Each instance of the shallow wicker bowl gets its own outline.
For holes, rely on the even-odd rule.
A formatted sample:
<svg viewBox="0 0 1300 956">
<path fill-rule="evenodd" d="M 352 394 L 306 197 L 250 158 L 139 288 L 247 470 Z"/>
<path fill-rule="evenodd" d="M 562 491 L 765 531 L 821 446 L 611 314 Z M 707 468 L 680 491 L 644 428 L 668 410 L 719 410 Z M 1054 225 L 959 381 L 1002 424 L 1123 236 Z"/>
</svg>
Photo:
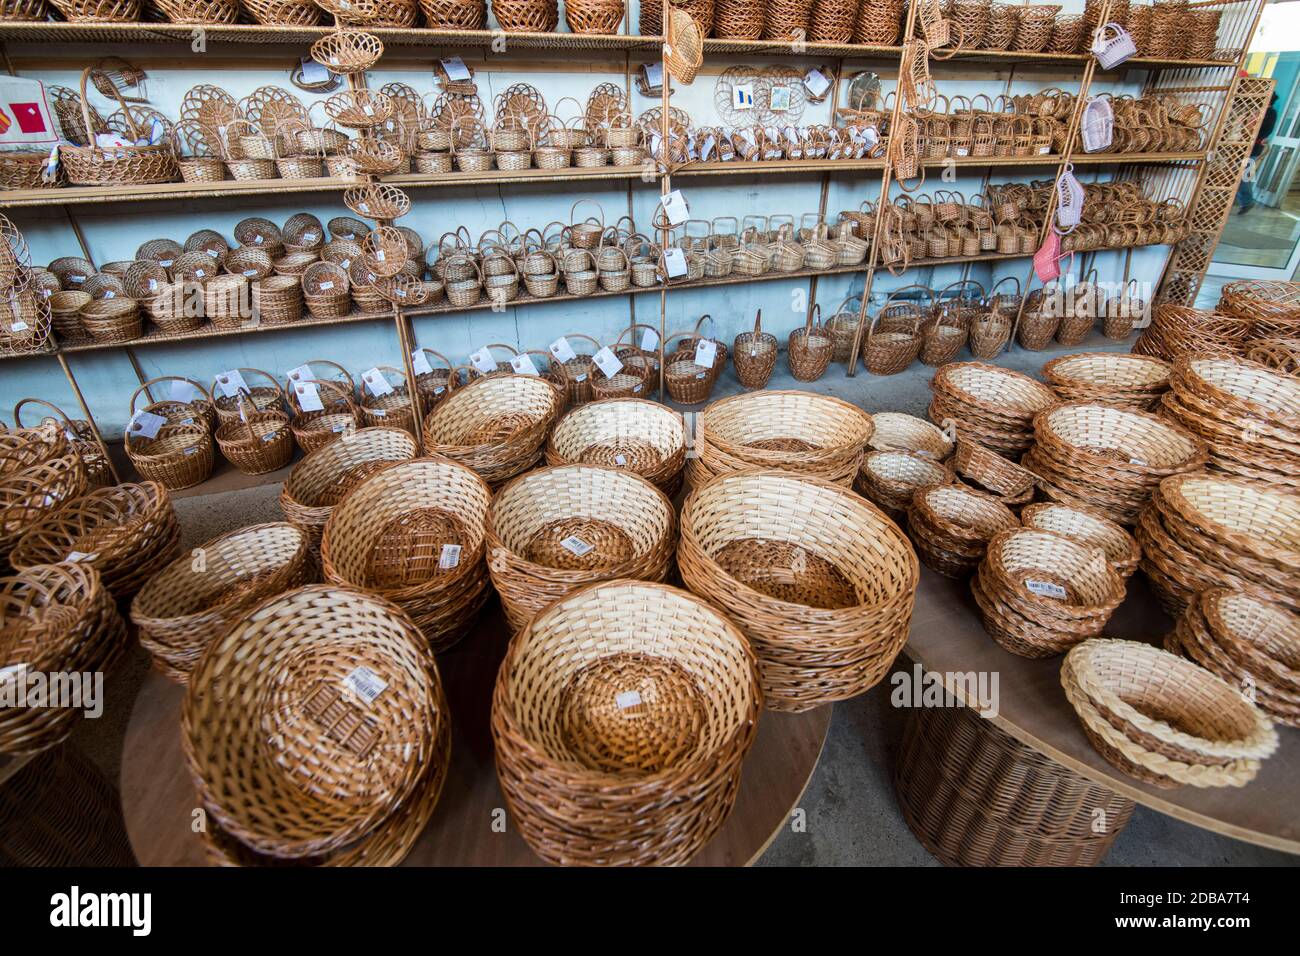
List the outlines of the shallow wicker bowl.
<svg viewBox="0 0 1300 956">
<path fill-rule="evenodd" d="M 867 446 L 873 450 L 909 451 L 927 455 L 941 461 L 951 454 L 954 446 L 953 441 L 938 427 L 924 419 L 898 412 L 880 412 L 872 415 L 874 427 Z"/>
<path fill-rule="evenodd" d="M 1021 522 L 1026 527 L 1057 533 L 1085 545 L 1101 550 L 1121 577 L 1127 579 L 1137 567 L 1141 553 L 1136 541 L 1128 531 L 1099 512 L 1082 505 L 1047 502 L 1030 505 L 1020 513 Z"/>
<path fill-rule="evenodd" d="M 622 580 L 593 585 L 553 603 L 513 638 L 499 670 L 493 697 L 492 720 L 498 775 L 513 820 L 532 849 L 547 862 L 570 865 L 668 865 L 687 863 L 723 824 L 735 800 L 741 764 L 753 740 L 761 701 L 752 654 L 744 635 L 724 616 L 690 594 L 664 585 Z"/>
<path fill-rule="evenodd" d="M 661 404 L 643 399 L 619 398 L 589 402 L 571 410 L 558 421 L 548 437 L 545 460 L 552 465 L 579 463 L 626 469 L 654 483 L 670 496 L 680 487 L 680 476 L 686 460 L 688 436 L 685 420 L 680 413 Z"/>
<path fill-rule="evenodd" d="M 188 766 L 203 805 L 225 831 L 256 852 L 296 861 L 338 851 L 370 836 L 407 801 L 436 800 L 449 758 L 449 716 L 436 665 L 418 630 L 394 605 L 362 592 L 330 585 L 287 591 L 251 609 L 211 647 L 194 674 L 182 711 L 183 742 Z"/>
</svg>

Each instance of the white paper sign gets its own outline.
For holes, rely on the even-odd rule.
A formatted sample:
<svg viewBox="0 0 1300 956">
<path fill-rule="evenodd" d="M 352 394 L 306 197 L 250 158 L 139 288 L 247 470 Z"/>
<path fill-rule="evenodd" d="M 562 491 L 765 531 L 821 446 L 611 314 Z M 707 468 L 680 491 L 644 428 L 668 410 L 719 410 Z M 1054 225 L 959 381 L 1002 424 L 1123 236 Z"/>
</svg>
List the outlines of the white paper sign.
<svg viewBox="0 0 1300 956">
<path fill-rule="evenodd" d="M 623 364 L 610 348 L 607 346 L 600 349 L 593 357 L 593 361 L 607 378 L 611 378 L 623 369 Z"/>
<path fill-rule="evenodd" d="M 130 434 L 144 437 L 150 439 L 156 438 L 159 431 L 168 421 L 165 417 L 145 411 L 138 413 L 132 420 L 129 427 Z"/>
<path fill-rule="evenodd" d="M 807 90 L 811 93 L 814 98 L 821 98 L 830 87 L 830 80 L 823 74 L 819 70 L 814 68 L 808 71 L 803 78 L 803 82 Z"/>
<path fill-rule="evenodd" d="M 432 367 L 425 353 L 421 349 L 412 350 L 411 357 L 412 368 L 416 375 L 422 375 L 432 373 Z"/>
<path fill-rule="evenodd" d="M 72 563 L 92 561 L 98 557 L 98 553 L 87 553 L 73 550 L 69 552 L 65 560 Z"/>
<path fill-rule="evenodd" d="M 653 88 L 661 86 L 663 81 L 662 63 L 651 63 L 644 66 L 644 74 L 647 86 Z"/>
<path fill-rule="evenodd" d="M 752 109 L 754 105 L 753 84 L 739 84 L 733 87 L 733 96 L 732 105 L 734 109 L 742 111 Z"/>
<path fill-rule="evenodd" d="M 1037 595 L 1051 597 L 1057 599 L 1063 599 L 1067 597 L 1067 592 L 1065 588 L 1055 583 L 1028 579 L 1025 583 L 1027 588 L 1033 593 Z"/>
<path fill-rule="evenodd" d="M 512 368 L 516 374 L 521 374 L 535 376 L 539 375 L 538 371 L 530 356 L 524 352 L 510 358 L 510 363 Z"/>
<path fill-rule="evenodd" d="M 471 74 L 460 56 L 440 60 L 443 69 L 450 81 L 463 81 L 471 79 Z"/>
<path fill-rule="evenodd" d="M 385 690 L 388 685 L 380 676 L 365 666 L 359 666 L 350 673 L 343 680 L 344 687 L 368 704 L 373 703 L 376 698 Z"/>
<path fill-rule="evenodd" d="M 770 90 L 769 107 L 773 112 L 786 112 L 790 110 L 792 96 L 790 87 L 786 86 L 775 86 Z"/>
<path fill-rule="evenodd" d="M 697 344 L 694 358 L 695 364 L 703 368 L 712 368 L 716 360 L 717 352 L 717 343 L 710 339 L 703 339 Z"/>
<path fill-rule="evenodd" d="M 294 385 L 294 390 L 301 410 L 305 412 L 320 411 L 324 409 L 320 396 L 318 386 L 313 382 L 299 382 Z"/>
<path fill-rule="evenodd" d="M 687 264 L 684 252 L 677 248 L 671 248 L 664 251 L 665 270 L 669 278 L 676 278 L 687 274 Z"/>
<path fill-rule="evenodd" d="M 230 370 L 217 375 L 216 386 L 222 397 L 234 397 L 244 392 L 249 392 L 248 387 L 239 370 Z"/>
<path fill-rule="evenodd" d="M 292 369 L 288 373 L 288 379 L 291 381 L 309 380 L 315 377 L 309 365 L 304 364 Z"/>
<path fill-rule="evenodd" d="M 616 695 L 615 699 L 616 705 L 620 710 L 625 710 L 642 704 L 642 699 L 638 691 L 633 690 L 623 692 Z"/>
<path fill-rule="evenodd" d="M 556 360 L 560 362 L 567 362 L 576 358 L 576 353 L 568 342 L 566 338 L 562 336 L 550 344 L 549 350 Z"/>
<path fill-rule="evenodd" d="M 313 85 L 327 83 L 331 80 L 330 71 L 323 65 L 308 57 L 304 57 L 301 61 L 301 67 L 302 81 L 308 85 Z M 338 57 L 330 57 L 331 65 L 338 65 Z"/>
<path fill-rule="evenodd" d="M 576 556 L 581 557 L 585 555 L 594 549 L 594 545 L 576 536 L 570 536 L 560 542 L 561 546 L 568 550 Z"/>
<path fill-rule="evenodd" d="M 488 348 L 484 347 L 474 353 L 470 357 L 471 363 L 475 369 L 484 374 L 491 373 L 497 371 L 496 362 Z"/>
<path fill-rule="evenodd" d="M 662 203 L 666 217 L 671 225 L 675 226 L 680 225 L 689 219 L 689 207 L 685 198 L 680 190 L 673 190 L 663 199 Z"/>
<path fill-rule="evenodd" d="M 453 569 L 458 566 L 460 559 L 462 549 L 461 545 L 445 544 L 442 547 L 439 560 L 439 568 L 445 570 Z"/>
<path fill-rule="evenodd" d="M 170 384 L 169 391 L 171 400 L 180 403 L 189 403 L 199 397 L 199 392 L 197 388 L 189 382 L 181 380 L 173 380 Z"/>
<path fill-rule="evenodd" d="M 646 329 L 642 336 L 640 347 L 642 351 L 648 352 L 652 352 L 656 350 L 658 346 L 658 335 L 656 331 L 652 329 Z"/>
<path fill-rule="evenodd" d="M 392 393 L 393 389 L 382 373 L 378 368 L 372 368 L 362 372 L 362 377 L 368 391 L 375 397 L 381 397 Z"/>
</svg>

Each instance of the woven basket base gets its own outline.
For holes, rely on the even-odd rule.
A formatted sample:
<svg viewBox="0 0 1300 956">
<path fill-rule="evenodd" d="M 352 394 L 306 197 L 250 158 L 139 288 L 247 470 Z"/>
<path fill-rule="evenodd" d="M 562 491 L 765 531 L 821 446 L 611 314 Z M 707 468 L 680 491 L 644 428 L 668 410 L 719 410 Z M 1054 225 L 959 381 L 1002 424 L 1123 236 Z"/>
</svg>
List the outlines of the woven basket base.
<svg viewBox="0 0 1300 956">
<path fill-rule="evenodd" d="M 856 606 L 859 600 L 851 581 L 832 563 L 808 550 L 790 543 L 754 538 L 736 540 L 726 545 L 713 556 L 718 565 L 735 578 L 753 589 L 779 600 L 824 609 L 836 609 Z"/>
<path fill-rule="evenodd" d="M 651 442 L 628 437 L 595 443 L 583 449 L 576 458 L 580 463 L 611 467 L 624 468 L 638 474 L 647 474 L 657 469 L 663 463 L 663 455 Z"/>
<path fill-rule="evenodd" d="M 380 533 L 372 548 L 366 571 L 366 582 L 369 587 L 400 588 L 429 581 L 439 574 L 449 572 L 438 566 L 444 544 L 464 547 L 468 539 L 461 522 L 454 514 L 435 508 L 424 508 L 405 513 L 387 524 Z"/>
<path fill-rule="evenodd" d="M 634 543 L 625 531 L 613 522 L 589 517 L 574 516 L 547 523 L 536 531 L 524 549 L 524 556 L 534 563 L 561 570 L 594 571 L 618 565 L 633 558 L 636 552 Z"/>
</svg>

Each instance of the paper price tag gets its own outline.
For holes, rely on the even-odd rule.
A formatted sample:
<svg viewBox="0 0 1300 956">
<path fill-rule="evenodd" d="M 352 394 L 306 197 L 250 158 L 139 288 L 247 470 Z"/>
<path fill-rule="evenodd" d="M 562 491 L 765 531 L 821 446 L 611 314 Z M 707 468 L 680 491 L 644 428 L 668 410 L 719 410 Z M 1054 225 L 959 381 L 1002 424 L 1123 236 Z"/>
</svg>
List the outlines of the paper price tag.
<svg viewBox="0 0 1300 956">
<path fill-rule="evenodd" d="M 450 81 L 464 81 L 471 79 L 471 74 L 460 56 L 440 60 L 443 69 Z"/>
<path fill-rule="evenodd" d="M 1025 583 L 1027 588 L 1033 593 L 1037 595 L 1051 597 L 1055 599 L 1064 599 L 1068 596 L 1065 588 L 1055 583 L 1028 579 Z"/>
<path fill-rule="evenodd" d="M 79 284 L 84 283 L 87 277 L 85 275 L 75 274 L 71 274 L 67 277 L 68 281 L 74 284 Z"/>
<path fill-rule="evenodd" d="M 159 431 L 168 421 L 165 417 L 145 411 L 141 411 L 133 418 L 128 429 L 130 434 L 144 437 L 150 439 L 156 438 Z"/>
<path fill-rule="evenodd" d="M 576 358 L 576 353 L 568 342 L 566 338 L 562 336 L 550 344 L 549 350 L 555 359 L 560 362 L 567 362 Z"/>
<path fill-rule="evenodd" d="M 370 408 L 366 410 L 368 413 L 377 417 L 385 418 L 387 414 L 387 410 L 380 408 Z"/>
<path fill-rule="evenodd" d="M 187 457 L 191 456 L 199 452 L 199 448 L 195 446 L 191 446 L 183 449 L 183 454 Z"/>
<path fill-rule="evenodd" d="M 197 388 L 189 382 L 181 380 L 173 380 L 169 387 L 170 399 L 175 402 L 182 403 L 188 403 L 199 397 L 199 392 Z"/>
<path fill-rule="evenodd" d="M 674 226 L 681 225 L 689 219 L 689 206 L 681 190 L 673 190 L 663 199 L 662 204 L 669 223 Z"/>
<path fill-rule="evenodd" d="M 294 391 L 301 409 L 303 412 L 322 411 L 324 407 L 317 384 L 313 382 L 299 382 L 294 385 Z"/>
<path fill-rule="evenodd" d="M 488 348 L 484 347 L 474 353 L 470 357 L 471 363 L 475 369 L 484 374 L 488 374 L 497 371 L 496 362 Z"/>
<path fill-rule="evenodd" d="M 753 84 L 737 84 L 733 89 L 732 105 L 735 110 L 742 111 L 753 109 L 754 105 L 754 101 Z"/>
<path fill-rule="evenodd" d="M 786 86 L 773 86 L 769 95 L 769 108 L 774 112 L 786 112 L 791 109 L 792 95 L 792 91 L 790 87 Z"/>
<path fill-rule="evenodd" d="M 392 393 L 393 389 L 377 366 L 362 372 L 362 378 L 370 394 L 375 397 L 381 397 Z"/>
<path fill-rule="evenodd" d="M 443 570 L 448 570 L 453 569 L 459 565 L 462 548 L 460 545 L 444 544 L 441 549 L 439 560 L 439 568 Z"/>
<path fill-rule="evenodd" d="M 629 709 L 633 707 L 638 706 L 642 703 L 642 699 L 638 691 L 633 690 L 622 692 L 616 695 L 615 700 L 616 706 L 621 710 Z"/>
<path fill-rule="evenodd" d="M 710 339 L 702 339 L 696 346 L 694 361 L 696 365 L 707 369 L 713 367 L 716 360 L 717 352 L 717 343 Z"/>
<path fill-rule="evenodd" d="M 602 348 L 593 356 L 593 360 L 596 365 L 607 378 L 611 378 L 623 369 L 623 364 L 608 346 L 607 346 Z"/>
<path fill-rule="evenodd" d="M 365 666 L 358 666 L 344 678 L 343 684 L 346 689 L 368 704 L 372 703 L 387 688 L 387 683 L 377 674 Z"/>
<path fill-rule="evenodd" d="M 422 375 L 431 373 L 433 369 L 425 353 L 421 349 L 412 350 L 411 357 L 412 370 L 418 375 Z"/>
<path fill-rule="evenodd" d="M 512 368 L 516 374 L 521 374 L 535 376 L 540 375 L 530 356 L 524 352 L 511 358 L 510 363 Z"/>
<path fill-rule="evenodd" d="M 647 86 L 653 88 L 661 86 L 663 81 L 663 71 L 661 63 L 651 63 L 644 66 L 644 74 Z"/>
<path fill-rule="evenodd" d="M 640 347 L 642 351 L 651 352 L 655 351 L 658 347 L 659 339 L 657 332 L 652 329 L 646 329 L 643 333 Z"/>
<path fill-rule="evenodd" d="M 330 71 L 323 65 L 308 57 L 303 57 L 301 61 L 301 72 L 303 82 L 309 85 L 327 83 L 331 81 Z M 330 57 L 331 65 L 338 66 L 338 61 L 337 57 Z"/>
<path fill-rule="evenodd" d="M 620 467 L 625 467 L 627 463 L 626 457 L 622 454 L 616 454 L 614 460 L 616 465 Z"/>
<path fill-rule="evenodd" d="M 823 74 L 818 69 L 814 68 L 809 70 L 803 79 L 804 86 L 815 98 L 819 98 L 823 96 L 830 87 L 830 80 Z"/>
<path fill-rule="evenodd" d="M 677 248 L 671 248 L 664 251 L 665 270 L 669 278 L 676 278 L 687 274 L 687 264 L 684 252 Z"/>
<path fill-rule="evenodd" d="M 15 333 L 27 331 L 30 325 L 24 321 L 14 321 L 11 326 L 11 331 Z"/>
<path fill-rule="evenodd" d="M 295 382 L 303 380 L 309 380 L 315 377 L 309 365 L 304 364 L 290 370 L 287 374 L 288 379 Z"/>
<path fill-rule="evenodd" d="M 594 545 L 576 536 L 570 536 L 560 542 L 561 546 L 580 558 L 594 549 Z"/>
<path fill-rule="evenodd" d="M 239 370 L 229 370 L 218 375 L 216 381 L 216 387 L 223 397 L 235 397 L 241 393 L 250 391 Z"/>
</svg>

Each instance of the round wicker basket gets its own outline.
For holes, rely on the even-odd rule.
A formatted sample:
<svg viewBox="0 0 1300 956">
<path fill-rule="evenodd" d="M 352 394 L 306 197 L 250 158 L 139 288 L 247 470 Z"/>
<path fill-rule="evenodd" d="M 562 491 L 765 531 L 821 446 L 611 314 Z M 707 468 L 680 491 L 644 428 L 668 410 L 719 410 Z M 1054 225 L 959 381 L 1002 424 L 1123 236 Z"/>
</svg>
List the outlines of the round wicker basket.
<svg viewBox="0 0 1300 956">
<path fill-rule="evenodd" d="M 568 412 L 558 421 L 548 437 L 545 455 L 548 465 L 584 464 L 625 469 L 653 483 L 671 499 L 680 488 L 682 473 L 686 462 L 688 435 L 686 423 L 681 414 L 656 402 L 640 399 L 620 398 L 590 402 Z"/>
</svg>

